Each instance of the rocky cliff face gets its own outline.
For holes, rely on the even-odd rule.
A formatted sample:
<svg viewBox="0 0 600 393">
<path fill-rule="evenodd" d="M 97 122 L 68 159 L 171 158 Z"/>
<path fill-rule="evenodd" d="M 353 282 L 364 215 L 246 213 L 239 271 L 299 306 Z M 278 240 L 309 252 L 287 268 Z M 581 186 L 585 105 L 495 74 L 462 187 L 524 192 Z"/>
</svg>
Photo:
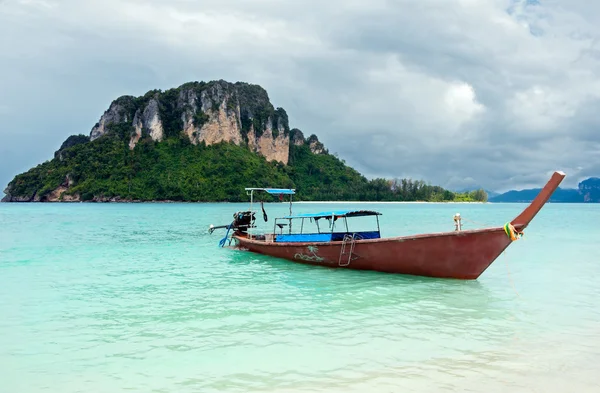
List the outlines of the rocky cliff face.
<svg viewBox="0 0 600 393">
<path fill-rule="evenodd" d="M 144 108 L 139 108 L 135 113 L 132 124 L 133 128 L 133 133 L 129 145 L 132 150 L 141 137 L 144 130 L 154 141 L 162 141 L 164 137 L 163 125 L 159 113 L 159 105 L 156 98 L 152 98 Z"/>
<path fill-rule="evenodd" d="M 12 195 L 12 188 L 10 183 L 3 192 L 7 195 L 5 195 L 0 202 L 29 202 L 33 201 L 35 194 L 29 195 Z"/>
<path fill-rule="evenodd" d="M 291 143 L 295 146 L 301 146 L 305 144 L 306 142 L 303 133 L 298 129 L 295 128 L 291 130 L 290 135 L 290 139 Z"/>
<path fill-rule="evenodd" d="M 80 201 L 79 195 L 71 195 L 65 194 L 74 183 L 68 174 L 62 183 L 55 189 L 44 195 L 40 195 L 39 189 L 31 192 L 13 195 L 13 186 L 12 181 L 4 191 L 6 195 L 0 202 L 60 202 L 58 201 L 67 202 L 75 202 Z"/>
<path fill-rule="evenodd" d="M 148 137 L 155 141 L 160 141 L 169 136 L 182 135 L 194 144 L 204 143 L 208 145 L 223 142 L 246 145 L 254 152 L 261 154 L 269 161 L 278 161 L 286 165 L 289 161 L 290 133 L 287 114 L 282 108 L 275 109 L 269 100 L 267 92 L 259 86 L 239 82 L 234 84 L 223 81 L 214 81 L 209 83 L 199 82 L 188 83 L 165 92 L 152 91 L 141 97 L 124 96 L 114 101 L 92 129 L 90 135 L 91 142 L 110 132 L 112 126 L 130 126 L 129 148 L 133 150 L 141 138 Z M 323 146 L 314 135 L 306 142 L 301 132 L 297 129 L 292 142 L 295 146 L 309 143 L 312 151 L 317 154 L 325 152 Z"/>
<path fill-rule="evenodd" d="M 101 117 L 99 122 L 92 128 L 90 135 L 90 140 L 92 141 L 98 138 L 103 135 L 108 131 L 107 127 L 112 124 L 116 124 L 129 121 L 127 111 L 120 101 L 117 100 L 110 104 L 109 110 L 108 108 Z"/>
<path fill-rule="evenodd" d="M 265 131 L 259 137 L 252 126 L 248 135 L 248 144 L 252 151 L 257 152 L 266 157 L 270 161 L 274 160 L 287 164 L 289 160 L 289 152 L 290 138 L 285 133 L 282 125 L 278 124 L 276 135 L 274 137 L 274 131 L 272 126 L 269 122 Z"/>
<path fill-rule="evenodd" d="M 313 154 L 322 154 L 326 152 L 324 145 L 318 140 L 317 136 L 313 134 L 309 138 L 307 142 L 309 145 L 310 149 Z"/>
<path fill-rule="evenodd" d="M 193 144 L 204 143 L 208 145 L 223 142 L 230 142 L 239 145 L 243 142 L 240 118 L 240 108 L 234 93 L 229 91 L 228 86 L 216 85 L 199 93 L 189 88 L 185 88 L 181 91 L 178 102 L 178 106 L 184 108 L 182 119 L 184 132 Z"/>
</svg>

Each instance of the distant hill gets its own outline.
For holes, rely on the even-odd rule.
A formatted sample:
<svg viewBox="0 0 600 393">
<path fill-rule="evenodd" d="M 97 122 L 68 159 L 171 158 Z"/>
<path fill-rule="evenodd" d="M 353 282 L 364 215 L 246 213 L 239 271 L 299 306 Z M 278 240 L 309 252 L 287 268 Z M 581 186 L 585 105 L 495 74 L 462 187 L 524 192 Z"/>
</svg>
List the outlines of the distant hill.
<svg viewBox="0 0 600 393">
<path fill-rule="evenodd" d="M 579 183 L 577 189 L 567 189 L 559 188 L 554 192 L 549 201 L 560 203 L 600 203 L 600 178 L 593 177 L 585 180 Z M 536 189 L 512 190 L 502 194 L 489 198 L 489 202 L 531 202 L 542 188 L 534 188 Z"/>
<path fill-rule="evenodd" d="M 578 189 L 579 193 L 583 196 L 584 202 L 596 202 L 596 203 L 600 202 L 600 178 L 594 177 L 593 178 L 589 178 L 579 183 Z"/>
</svg>

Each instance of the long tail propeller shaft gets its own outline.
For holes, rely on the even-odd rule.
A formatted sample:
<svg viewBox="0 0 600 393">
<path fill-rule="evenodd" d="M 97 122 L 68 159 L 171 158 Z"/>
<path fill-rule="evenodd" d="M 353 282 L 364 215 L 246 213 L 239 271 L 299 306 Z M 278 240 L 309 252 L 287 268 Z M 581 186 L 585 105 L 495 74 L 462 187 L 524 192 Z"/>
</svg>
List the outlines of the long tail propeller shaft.
<svg viewBox="0 0 600 393">
<path fill-rule="evenodd" d="M 208 231 L 211 235 L 216 229 L 226 229 L 232 225 L 230 224 L 218 226 L 215 226 L 211 224 L 208 230 Z"/>
</svg>

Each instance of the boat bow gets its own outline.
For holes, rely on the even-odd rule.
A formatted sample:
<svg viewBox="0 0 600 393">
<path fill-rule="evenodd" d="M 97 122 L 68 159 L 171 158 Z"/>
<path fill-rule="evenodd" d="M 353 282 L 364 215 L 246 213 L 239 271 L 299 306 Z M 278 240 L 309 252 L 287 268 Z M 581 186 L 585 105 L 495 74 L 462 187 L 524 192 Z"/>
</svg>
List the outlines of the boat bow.
<svg viewBox="0 0 600 393">
<path fill-rule="evenodd" d="M 518 230 L 521 231 L 527 227 L 528 225 L 546 203 L 547 203 L 551 196 L 558 187 L 566 175 L 561 171 L 555 171 L 549 180 L 528 207 L 523 210 L 518 216 L 511 221 L 511 225 Z"/>
</svg>

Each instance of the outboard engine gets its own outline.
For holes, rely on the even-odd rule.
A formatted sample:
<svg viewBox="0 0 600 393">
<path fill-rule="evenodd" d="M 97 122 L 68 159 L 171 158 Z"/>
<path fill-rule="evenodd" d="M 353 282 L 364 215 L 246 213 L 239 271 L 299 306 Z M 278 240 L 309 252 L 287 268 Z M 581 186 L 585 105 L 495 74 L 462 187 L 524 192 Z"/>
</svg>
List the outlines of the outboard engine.
<svg viewBox="0 0 600 393">
<path fill-rule="evenodd" d="M 248 228 L 254 227 L 255 219 L 255 213 L 250 211 L 244 211 L 242 212 L 237 212 L 233 214 L 234 220 L 232 224 L 232 229 L 239 232 L 246 233 Z"/>
<path fill-rule="evenodd" d="M 208 231 L 212 234 L 216 229 L 222 229 L 233 230 L 234 232 L 247 233 L 248 228 L 254 227 L 255 221 L 255 213 L 250 211 L 244 211 L 240 212 L 233 213 L 233 220 L 231 224 L 218 226 L 214 226 L 211 224 Z"/>
</svg>

